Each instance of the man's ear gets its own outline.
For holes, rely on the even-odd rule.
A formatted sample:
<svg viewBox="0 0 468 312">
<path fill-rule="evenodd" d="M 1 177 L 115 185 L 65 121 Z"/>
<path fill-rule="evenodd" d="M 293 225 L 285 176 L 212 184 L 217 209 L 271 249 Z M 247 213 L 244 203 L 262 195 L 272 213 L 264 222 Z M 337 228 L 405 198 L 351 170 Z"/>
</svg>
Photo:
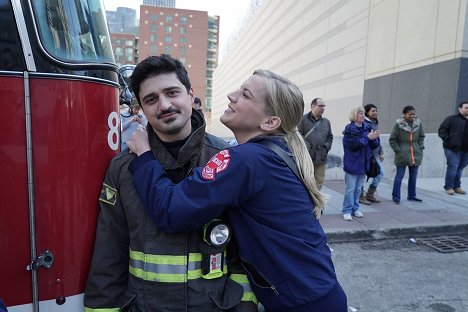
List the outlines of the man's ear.
<svg viewBox="0 0 468 312">
<path fill-rule="evenodd" d="M 276 116 L 268 116 L 260 125 L 260 127 L 263 131 L 268 132 L 274 131 L 275 130 L 280 127 L 281 123 L 281 121 L 280 117 Z"/>
</svg>

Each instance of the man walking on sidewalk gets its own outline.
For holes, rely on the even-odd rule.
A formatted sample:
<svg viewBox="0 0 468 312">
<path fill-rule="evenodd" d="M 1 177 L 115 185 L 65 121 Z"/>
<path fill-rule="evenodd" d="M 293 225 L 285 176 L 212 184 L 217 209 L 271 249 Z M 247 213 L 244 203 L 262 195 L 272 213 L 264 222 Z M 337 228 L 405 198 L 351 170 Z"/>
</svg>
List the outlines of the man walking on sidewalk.
<svg viewBox="0 0 468 312">
<path fill-rule="evenodd" d="M 333 135 L 331 131 L 331 126 L 330 121 L 322 116 L 324 112 L 325 106 L 323 99 L 319 98 L 315 98 L 311 103 L 311 110 L 308 114 L 304 115 L 298 126 L 298 130 L 305 140 L 307 146 L 314 165 L 314 176 L 318 189 L 321 190 L 325 176 L 326 162 L 328 153 L 331 148 L 333 139 Z"/>
<path fill-rule="evenodd" d="M 468 165 L 468 101 L 464 101 L 459 104 L 459 113 L 446 118 L 439 127 L 438 134 L 443 141 L 444 152 L 447 160 L 447 168 L 445 178 L 445 183 L 444 187 L 447 194 L 451 195 L 458 194 L 467 194 L 461 187 L 461 176 L 465 167 Z"/>
</svg>

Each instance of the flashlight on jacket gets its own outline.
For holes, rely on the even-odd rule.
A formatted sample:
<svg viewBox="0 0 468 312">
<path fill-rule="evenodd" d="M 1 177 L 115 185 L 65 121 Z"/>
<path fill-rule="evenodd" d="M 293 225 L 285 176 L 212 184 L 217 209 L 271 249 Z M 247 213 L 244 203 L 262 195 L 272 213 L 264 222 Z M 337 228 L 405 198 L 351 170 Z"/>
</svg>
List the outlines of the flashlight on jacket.
<svg viewBox="0 0 468 312">
<path fill-rule="evenodd" d="M 229 226 L 221 221 L 216 219 L 207 224 L 203 228 L 203 242 L 200 243 L 200 250 L 202 254 L 202 277 L 206 279 L 212 279 L 220 277 L 223 275 L 223 270 L 225 262 L 224 255 L 227 245 L 231 239 L 232 233 Z"/>
</svg>

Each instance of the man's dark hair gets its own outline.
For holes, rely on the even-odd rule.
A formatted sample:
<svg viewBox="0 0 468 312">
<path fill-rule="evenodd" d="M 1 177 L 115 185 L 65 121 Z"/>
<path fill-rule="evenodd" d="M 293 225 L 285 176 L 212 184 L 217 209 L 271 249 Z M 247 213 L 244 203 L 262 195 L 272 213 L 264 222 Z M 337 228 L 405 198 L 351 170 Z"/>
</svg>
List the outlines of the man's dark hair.
<svg viewBox="0 0 468 312">
<path fill-rule="evenodd" d="M 405 106 L 403 109 L 402 113 L 405 114 L 409 112 L 410 111 L 415 111 L 415 108 L 413 106 L 409 105 L 410 106 Z"/>
<path fill-rule="evenodd" d="M 316 98 L 312 100 L 311 105 L 316 105 L 318 101 L 318 100 L 322 100 L 322 98 Z"/>
<path fill-rule="evenodd" d="M 135 68 L 130 78 L 131 88 L 134 93 L 137 100 L 141 106 L 141 103 L 139 95 L 141 83 L 148 78 L 162 74 L 167 74 L 175 72 L 179 80 L 185 87 L 188 93 L 190 91 L 191 85 L 186 68 L 184 66 L 179 60 L 172 58 L 170 55 L 164 54 L 157 56 L 150 56 L 139 63 Z"/>
<path fill-rule="evenodd" d="M 467 102 L 466 100 L 459 103 L 459 108 L 461 108 L 464 104 L 468 104 L 468 100 Z"/>
</svg>

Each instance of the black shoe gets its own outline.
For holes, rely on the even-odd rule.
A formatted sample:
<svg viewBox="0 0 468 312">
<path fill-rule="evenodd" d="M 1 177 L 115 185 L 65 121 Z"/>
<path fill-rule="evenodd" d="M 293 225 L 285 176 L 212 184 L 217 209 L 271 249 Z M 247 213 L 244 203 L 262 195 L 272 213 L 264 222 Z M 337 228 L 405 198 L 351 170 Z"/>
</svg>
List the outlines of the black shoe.
<svg viewBox="0 0 468 312">
<path fill-rule="evenodd" d="M 423 200 L 419 198 L 415 197 L 413 198 L 408 198 L 409 202 L 410 201 L 422 202 Z"/>
<path fill-rule="evenodd" d="M 396 204 L 400 204 L 400 200 L 396 199 L 393 199 L 393 202 Z"/>
</svg>

